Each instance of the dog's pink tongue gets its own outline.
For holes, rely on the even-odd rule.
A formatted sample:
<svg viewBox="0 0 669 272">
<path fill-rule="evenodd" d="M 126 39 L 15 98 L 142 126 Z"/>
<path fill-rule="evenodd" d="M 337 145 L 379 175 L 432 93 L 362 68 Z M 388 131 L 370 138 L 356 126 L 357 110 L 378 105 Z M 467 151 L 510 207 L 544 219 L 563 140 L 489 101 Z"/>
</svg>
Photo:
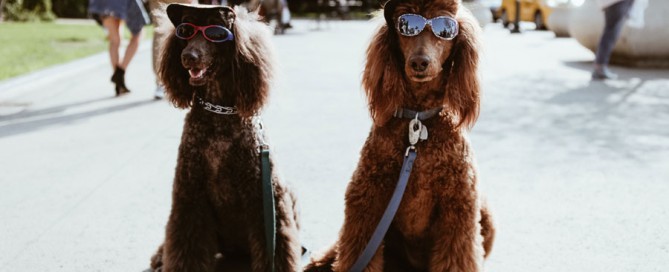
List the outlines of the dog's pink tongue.
<svg viewBox="0 0 669 272">
<path fill-rule="evenodd" d="M 205 71 L 205 69 L 191 69 L 190 68 L 189 73 L 192 78 L 201 78 L 203 75 Z"/>
</svg>

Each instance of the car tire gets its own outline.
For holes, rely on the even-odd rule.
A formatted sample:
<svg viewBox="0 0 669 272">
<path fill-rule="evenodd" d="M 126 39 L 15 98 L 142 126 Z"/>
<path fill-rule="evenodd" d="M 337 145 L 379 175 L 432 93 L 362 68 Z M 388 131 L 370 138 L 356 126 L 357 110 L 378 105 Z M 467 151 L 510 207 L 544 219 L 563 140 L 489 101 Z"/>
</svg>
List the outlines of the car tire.
<svg viewBox="0 0 669 272">
<path fill-rule="evenodd" d="M 497 15 L 498 14 L 494 11 L 496 10 L 491 10 L 492 18 L 492 22 L 495 23 L 500 19 Z"/>
<path fill-rule="evenodd" d="M 504 27 L 508 27 L 510 23 L 507 11 L 506 10 L 502 10 L 502 12 L 500 18 Z"/>
<path fill-rule="evenodd" d="M 535 13 L 534 22 L 536 26 L 536 30 L 547 30 L 547 28 L 544 22 L 543 14 L 539 11 L 538 11 Z"/>
</svg>

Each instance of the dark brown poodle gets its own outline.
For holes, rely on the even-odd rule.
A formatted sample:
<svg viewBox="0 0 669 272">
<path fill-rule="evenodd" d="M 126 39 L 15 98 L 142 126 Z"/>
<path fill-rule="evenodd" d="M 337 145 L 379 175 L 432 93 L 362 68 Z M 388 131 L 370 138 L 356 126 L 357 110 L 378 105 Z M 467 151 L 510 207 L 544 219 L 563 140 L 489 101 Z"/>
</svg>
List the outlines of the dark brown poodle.
<svg viewBox="0 0 669 272">
<path fill-rule="evenodd" d="M 258 16 L 239 9 L 217 6 L 199 6 L 171 5 L 166 9 L 173 26 L 191 24 L 176 28 L 165 42 L 158 75 L 164 84 L 169 101 L 179 108 L 191 108 L 185 120 L 174 180 L 172 206 L 166 229 L 165 241 L 153 258 L 151 266 L 153 270 L 172 271 L 268 271 L 269 258 L 265 250 L 263 207 L 259 147 L 264 137 L 256 123 L 256 117 L 266 101 L 274 68 L 274 57 L 271 45 L 271 33 L 267 26 L 258 21 Z M 298 218 L 295 195 L 272 173 L 276 211 L 276 230 L 275 271 L 293 272 L 299 270 L 301 249 L 298 239 Z"/>
<path fill-rule="evenodd" d="M 473 126 L 479 113 L 479 80 L 477 76 L 480 28 L 472 15 L 455 0 L 390 0 L 384 8 L 385 21 L 373 38 L 367 52 L 367 60 L 363 75 L 363 83 L 374 124 L 362 151 L 358 166 L 348 186 L 345 197 L 345 219 L 336 244 L 324 253 L 314 258 L 305 271 L 349 271 L 364 249 L 384 212 L 398 180 L 405 153 L 410 144 L 407 136 L 410 118 L 393 117 L 399 108 L 421 111 L 435 109 L 440 113 L 422 122 L 429 132 L 428 138 L 415 144 L 417 156 L 400 206 L 381 245 L 363 271 L 458 271 L 467 272 L 482 271 L 484 257 L 490 252 L 494 238 L 494 229 L 489 212 L 477 189 L 478 180 L 473 153 L 466 136 L 466 130 Z M 420 23 L 441 16 L 447 19 L 433 20 L 420 31 Z"/>
</svg>

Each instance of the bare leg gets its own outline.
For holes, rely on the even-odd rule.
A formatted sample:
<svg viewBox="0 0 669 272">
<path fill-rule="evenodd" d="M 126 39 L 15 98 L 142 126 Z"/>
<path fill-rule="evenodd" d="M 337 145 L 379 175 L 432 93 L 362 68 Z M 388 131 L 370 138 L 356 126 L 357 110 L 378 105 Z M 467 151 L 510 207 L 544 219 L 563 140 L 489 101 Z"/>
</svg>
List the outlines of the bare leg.
<svg viewBox="0 0 669 272">
<path fill-rule="evenodd" d="M 116 96 L 118 96 L 129 92 L 125 86 L 124 79 L 123 70 L 119 66 L 119 49 L 121 42 L 120 28 L 121 26 L 121 20 L 114 17 L 108 16 L 103 18 L 103 26 L 107 29 L 109 42 L 109 52 L 111 64 L 114 71 L 114 73 L 111 78 L 111 81 L 115 83 Z"/>
<path fill-rule="evenodd" d="M 112 67 L 114 70 L 119 63 L 119 49 L 121 41 L 120 30 L 121 23 L 120 19 L 111 16 L 103 17 L 103 26 L 107 29 L 108 33 L 109 45 L 109 53 Z"/>
<path fill-rule="evenodd" d="M 143 30 L 138 33 L 132 36 L 127 47 L 124 55 L 123 60 L 119 65 L 119 67 L 125 70 L 126 68 L 129 64 L 137 51 L 138 47 L 143 35 Z"/>
</svg>

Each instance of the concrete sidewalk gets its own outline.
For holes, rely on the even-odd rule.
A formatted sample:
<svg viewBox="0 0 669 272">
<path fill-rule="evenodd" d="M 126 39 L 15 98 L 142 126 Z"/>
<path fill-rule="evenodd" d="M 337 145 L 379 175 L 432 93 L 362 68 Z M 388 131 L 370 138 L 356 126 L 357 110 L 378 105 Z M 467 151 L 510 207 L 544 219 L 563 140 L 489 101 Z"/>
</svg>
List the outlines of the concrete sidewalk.
<svg viewBox="0 0 669 272">
<path fill-rule="evenodd" d="M 495 213 L 499 234 L 491 257 L 486 264 L 487 271 L 669 271 L 669 210 L 669 81 L 669 71 L 616 68 L 622 79 L 608 82 L 590 82 L 591 53 L 570 39 L 554 39 L 551 33 L 530 31 L 514 37 L 497 25 L 486 27 L 482 71 L 484 92 L 481 118 L 471 134 L 481 176 L 481 187 Z M 128 84 L 133 94 L 113 99 L 112 71 L 105 54 L 69 66 L 59 75 L 33 77 L 0 90 L 0 187 L 3 193 L 0 199 L 0 271 L 142 271 L 162 238 L 170 206 L 172 179 L 185 111 L 177 110 L 163 101 L 152 101 L 154 85 L 150 62 L 150 51 L 145 43 L 128 70 Z M 343 191 L 358 161 L 358 154 L 371 125 L 360 83 L 364 52 L 375 25 L 366 21 L 332 22 L 317 32 L 313 22 L 295 21 L 295 29 L 274 38 L 282 68 L 264 117 L 280 173 L 295 186 L 302 206 L 303 240 L 314 249 L 322 248 L 335 239 L 343 217 Z"/>
</svg>

